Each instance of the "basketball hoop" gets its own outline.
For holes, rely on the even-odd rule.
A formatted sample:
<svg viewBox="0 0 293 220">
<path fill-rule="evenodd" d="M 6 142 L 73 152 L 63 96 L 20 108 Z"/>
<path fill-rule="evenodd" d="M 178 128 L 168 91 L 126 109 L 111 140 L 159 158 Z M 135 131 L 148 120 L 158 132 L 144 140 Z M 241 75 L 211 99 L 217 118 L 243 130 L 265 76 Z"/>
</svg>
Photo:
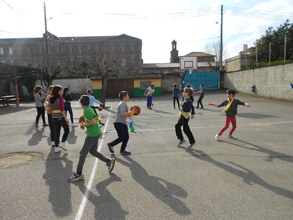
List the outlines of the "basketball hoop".
<svg viewBox="0 0 293 220">
<path fill-rule="evenodd" d="M 194 67 L 190 66 L 185 68 L 187 69 L 185 70 L 189 71 L 189 74 L 192 74 L 192 70 L 193 68 Z"/>
</svg>

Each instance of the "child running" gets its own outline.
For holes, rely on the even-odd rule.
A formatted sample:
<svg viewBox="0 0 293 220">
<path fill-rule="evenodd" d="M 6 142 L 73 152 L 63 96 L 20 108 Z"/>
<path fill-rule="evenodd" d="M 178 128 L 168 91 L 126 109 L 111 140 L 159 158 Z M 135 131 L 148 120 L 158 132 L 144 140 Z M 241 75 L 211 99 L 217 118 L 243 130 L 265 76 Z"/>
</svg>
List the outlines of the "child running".
<svg viewBox="0 0 293 220">
<path fill-rule="evenodd" d="M 192 96 L 193 92 L 194 91 L 190 88 L 184 88 L 183 97 L 184 97 L 184 101 L 180 104 L 182 108 L 181 112 L 180 113 L 180 117 L 176 125 L 175 124 L 175 129 L 176 135 L 179 140 L 179 142 L 178 146 L 179 146 L 185 142 L 182 134 L 181 127 L 183 124 L 183 130 L 184 132 L 187 136 L 189 140 L 190 145 L 187 147 L 190 148 L 194 146 L 196 141 L 195 140 L 193 135 L 188 124 L 190 116 L 190 112 L 191 110 L 192 112 L 191 115 L 191 119 L 193 119 L 195 114 L 192 110 L 192 106 L 193 106 L 192 102 L 190 98 Z"/>
<path fill-rule="evenodd" d="M 101 134 L 101 131 L 99 126 L 97 123 L 97 117 L 92 108 L 89 107 L 90 101 L 89 97 L 86 95 L 82 95 L 80 99 L 80 103 L 83 110 L 84 122 L 80 122 L 82 128 L 86 127 L 87 131 L 86 132 L 86 136 L 84 144 L 80 152 L 79 161 L 77 167 L 77 171 L 67 180 L 71 182 L 82 180 L 84 180 L 84 176 L 82 173 L 83 166 L 88 152 L 92 155 L 106 163 L 106 165 L 108 168 L 109 173 L 111 173 L 114 167 L 115 162 L 115 158 L 107 158 L 97 151 L 98 143 L 99 138 Z"/>
<path fill-rule="evenodd" d="M 199 93 L 199 97 L 197 101 L 197 107 L 196 108 L 198 109 L 200 104 L 201 107 L 199 108 L 203 109 L 202 99 L 204 98 L 204 84 L 200 84 L 200 90 L 195 92 L 198 93 Z"/>
<path fill-rule="evenodd" d="M 52 92 L 54 85 L 52 85 L 48 87 L 48 93 L 46 97 L 45 101 L 47 112 L 49 126 L 50 130 L 51 146 L 54 147 L 55 147 L 54 136 L 54 127 L 52 117 L 52 111 L 50 105 L 50 99 L 52 96 Z"/>
<path fill-rule="evenodd" d="M 222 112 L 226 112 L 226 123 L 224 127 L 215 135 L 215 139 L 218 141 L 219 141 L 221 136 L 226 129 L 228 129 L 230 122 L 232 123 L 232 128 L 229 133 L 227 138 L 236 139 L 234 136 L 232 136 L 236 128 L 236 117 L 238 105 L 243 105 L 249 107 L 251 107 L 251 105 L 247 103 L 245 103 L 235 98 L 236 94 L 236 91 L 232 89 L 229 89 L 225 92 L 227 92 L 227 100 L 223 101 L 220 105 L 218 105 L 210 103 L 209 105 L 217 107 L 220 107 L 225 106 L 225 107 L 222 111 Z"/>
<path fill-rule="evenodd" d="M 120 154 L 123 155 L 131 155 L 131 152 L 127 151 L 126 150 L 127 145 L 129 138 L 128 128 L 127 123 L 126 121 L 127 117 L 131 117 L 133 116 L 133 112 L 132 111 L 128 112 L 128 107 L 126 102 L 130 101 L 129 100 L 129 96 L 127 91 L 121 91 L 119 94 L 120 102 L 117 108 L 117 112 L 114 121 L 114 126 L 117 132 L 118 136 L 118 138 L 107 144 L 109 151 L 114 155 L 114 151 L 113 147 L 121 142 L 122 142 L 122 144 L 120 150 Z"/>
<path fill-rule="evenodd" d="M 57 153 L 61 152 L 63 148 L 63 150 L 67 150 L 65 147 L 65 142 L 67 139 L 69 132 L 69 125 L 68 127 L 69 122 L 64 108 L 64 101 L 62 97 L 62 87 L 56 84 L 53 88 L 52 92 L 52 96 L 50 99 L 50 104 L 52 112 L 52 118 L 54 129 L 54 139 L 55 145 L 54 152 Z M 59 140 L 61 127 L 63 127 L 64 131 L 64 133 L 62 137 L 62 140 L 59 147 Z"/>
</svg>

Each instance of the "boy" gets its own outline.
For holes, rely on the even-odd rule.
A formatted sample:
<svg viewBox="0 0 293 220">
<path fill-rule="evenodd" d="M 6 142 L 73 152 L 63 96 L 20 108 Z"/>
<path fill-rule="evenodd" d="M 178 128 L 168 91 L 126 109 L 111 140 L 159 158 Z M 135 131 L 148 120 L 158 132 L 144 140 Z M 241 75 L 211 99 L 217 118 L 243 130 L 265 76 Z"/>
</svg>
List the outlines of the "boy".
<svg viewBox="0 0 293 220">
<path fill-rule="evenodd" d="M 185 142 L 182 134 L 181 127 L 183 124 L 183 130 L 184 132 L 187 136 L 189 140 L 190 145 L 187 147 L 190 148 L 195 145 L 195 140 L 188 124 L 190 116 L 190 111 L 193 111 L 192 112 L 191 115 L 191 119 L 195 118 L 194 117 L 194 111 L 191 110 L 193 105 L 192 102 L 190 98 L 192 96 L 193 92 L 194 91 L 190 88 L 185 88 L 183 93 L 184 101 L 180 104 L 182 108 L 181 107 L 180 117 L 176 125 L 175 124 L 175 129 L 176 135 L 179 140 L 179 142 L 178 146 L 179 146 Z"/>
<path fill-rule="evenodd" d="M 203 109 L 202 99 L 204 98 L 204 84 L 200 84 L 200 90 L 195 93 L 200 93 L 199 97 L 197 101 L 197 107 L 196 107 L 198 110 L 200 104 L 202 106 L 199 108 Z"/>
<path fill-rule="evenodd" d="M 147 98 L 147 108 L 151 110 L 152 108 L 152 97 L 155 91 L 154 86 L 155 85 L 152 85 L 146 89 L 144 93 L 144 94 Z"/>
<path fill-rule="evenodd" d="M 229 89 L 225 92 L 227 92 L 227 100 L 223 101 L 220 105 L 212 104 L 210 103 L 209 105 L 217 107 L 220 107 L 225 106 L 225 107 L 222 111 L 222 112 L 226 112 L 226 123 L 224 127 L 215 135 L 215 139 L 218 141 L 219 141 L 222 134 L 226 129 L 228 129 L 230 122 L 232 123 L 232 128 L 229 133 L 228 138 L 235 139 L 232 135 L 236 128 L 236 117 L 238 105 L 243 105 L 249 107 L 251 107 L 251 105 L 247 103 L 245 103 L 237 99 L 235 99 L 236 91 L 232 89 Z"/>
<path fill-rule="evenodd" d="M 179 88 L 177 88 L 177 84 L 175 83 L 174 82 L 172 91 L 173 93 L 173 103 L 174 109 L 176 109 L 175 106 L 175 101 L 177 101 L 178 107 L 179 111 L 180 110 L 179 101 Z"/>
<path fill-rule="evenodd" d="M 86 135 L 87 135 L 83 146 L 80 152 L 79 162 L 78 163 L 77 168 L 77 172 L 72 175 L 68 180 L 68 181 L 72 182 L 82 180 L 84 179 L 84 175 L 82 173 L 83 166 L 88 152 L 92 155 L 105 162 L 108 168 L 109 173 L 111 173 L 114 167 L 115 161 L 114 157 L 110 159 L 108 158 L 107 158 L 97 151 L 98 141 L 99 138 L 101 134 L 101 132 L 100 128 L 97 123 L 97 117 L 92 108 L 89 107 L 90 101 L 89 97 L 87 95 L 83 95 L 80 99 L 80 103 L 82 108 L 83 108 L 83 113 L 85 121 L 84 122 L 80 122 L 82 130 L 85 126 L 87 128 Z"/>
<path fill-rule="evenodd" d="M 129 96 L 127 91 L 121 91 L 119 94 L 120 102 L 117 108 L 117 112 L 114 121 L 114 125 L 116 132 L 117 130 L 118 138 L 107 144 L 109 150 L 113 155 L 114 153 L 113 147 L 121 142 L 122 142 L 122 144 L 120 150 L 120 154 L 123 155 L 131 155 L 131 152 L 125 150 L 129 139 L 128 127 L 126 121 L 127 117 L 131 117 L 133 116 L 133 112 L 132 111 L 128 112 L 128 107 L 126 102 L 130 101 L 129 100 Z"/>
</svg>

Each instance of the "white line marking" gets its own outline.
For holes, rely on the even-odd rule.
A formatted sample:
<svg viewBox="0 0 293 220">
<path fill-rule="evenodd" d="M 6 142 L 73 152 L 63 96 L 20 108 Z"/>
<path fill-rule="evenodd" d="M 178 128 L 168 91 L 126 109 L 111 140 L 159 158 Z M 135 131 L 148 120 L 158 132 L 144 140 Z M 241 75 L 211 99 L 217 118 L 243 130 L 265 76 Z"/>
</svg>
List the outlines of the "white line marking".
<svg viewBox="0 0 293 220">
<path fill-rule="evenodd" d="M 83 198 L 79 207 L 79 209 L 76 215 L 75 220 L 81 220 L 82 216 L 84 212 L 85 207 L 88 199 L 89 191 L 92 187 L 96 172 L 96 171 L 98 164 L 99 159 L 97 158 L 96 158 L 91 175 L 88 183 L 86 187 L 86 190 L 84 194 Z M 100 152 L 102 147 L 105 136 L 105 131 L 108 125 L 110 118 L 111 112 L 109 112 L 108 118 L 104 128 L 102 138 L 99 139 L 101 140 L 98 147 L 98 152 Z"/>
</svg>

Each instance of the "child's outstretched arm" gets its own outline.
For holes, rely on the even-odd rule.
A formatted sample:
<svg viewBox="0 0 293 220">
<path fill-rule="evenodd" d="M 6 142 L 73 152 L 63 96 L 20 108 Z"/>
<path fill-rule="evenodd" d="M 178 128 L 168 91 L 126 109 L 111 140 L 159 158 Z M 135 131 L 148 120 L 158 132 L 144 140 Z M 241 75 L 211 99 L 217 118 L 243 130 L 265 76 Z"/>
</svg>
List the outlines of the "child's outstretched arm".
<svg viewBox="0 0 293 220">
<path fill-rule="evenodd" d="M 243 104 L 248 107 L 251 107 L 251 105 L 247 103 Z"/>
<path fill-rule="evenodd" d="M 207 104 L 210 106 L 218 107 L 220 106 L 212 103 Z"/>
</svg>

